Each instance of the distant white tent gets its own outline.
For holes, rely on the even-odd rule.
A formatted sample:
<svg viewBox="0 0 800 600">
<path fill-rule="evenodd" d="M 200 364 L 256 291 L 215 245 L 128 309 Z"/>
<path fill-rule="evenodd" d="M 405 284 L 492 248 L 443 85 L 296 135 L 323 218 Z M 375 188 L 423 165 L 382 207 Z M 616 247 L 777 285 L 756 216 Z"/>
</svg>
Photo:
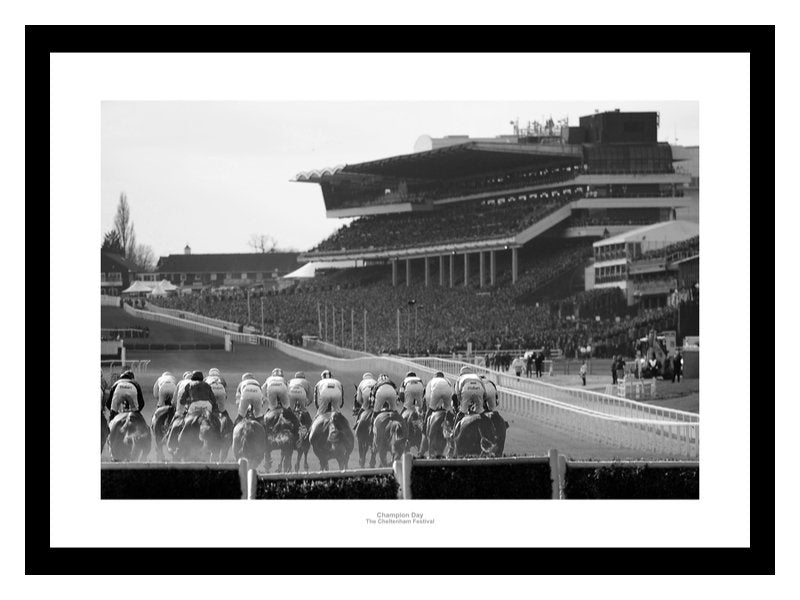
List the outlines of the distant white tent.
<svg viewBox="0 0 800 600">
<path fill-rule="evenodd" d="M 121 292 L 124 294 L 149 293 L 155 287 L 155 283 L 149 283 L 141 281 L 135 281 L 131 286 Z"/>
<path fill-rule="evenodd" d="M 162 279 L 158 284 L 158 287 L 166 292 L 175 291 L 179 288 L 166 279 Z"/>
</svg>

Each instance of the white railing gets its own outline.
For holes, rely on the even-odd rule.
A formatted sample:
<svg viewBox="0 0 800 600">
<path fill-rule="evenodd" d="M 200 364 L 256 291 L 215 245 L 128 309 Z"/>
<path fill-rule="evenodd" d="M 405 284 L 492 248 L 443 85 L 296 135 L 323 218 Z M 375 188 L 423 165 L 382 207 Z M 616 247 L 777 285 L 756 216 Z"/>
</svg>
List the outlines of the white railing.
<svg viewBox="0 0 800 600">
<path fill-rule="evenodd" d="M 472 369 L 479 373 L 486 371 L 498 380 L 499 409 L 557 430 L 595 442 L 615 447 L 691 458 L 699 456 L 699 418 L 697 414 L 650 406 L 621 398 L 504 375 L 478 367 Z M 311 362 L 332 370 L 369 371 L 375 374 L 385 373 L 396 380 L 402 379 L 407 371 L 414 370 L 419 376 L 432 377 L 438 370 L 454 378 L 465 363 L 442 359 L 420 359 L 408 360 L 392 356 L 378 356 L 358 358 L 339 358 L 322 354 L 265 336 L 238 334 L 219 328 L 179 318 L 136 309 L 125 304 L 125 310 L 131 315 L 191 329 L 211 335 L 223 336 L 229 335 L 234 342 L 268 346 L 305 362 Z M 524 390 L 508 387 L 508 383 L 528 388 Z"/>
<path fill-rule="evenodd" d="M 523 378 L 451 359 L 421 357 L 411 359 L 414 362 L 431 368 L 452 377 L 457 377 L 462 366 L 469 366 L 473 372 L 492 378 L 500 386 L 526 393 L 570 404 L 574 406 L 609 415 L 636 419 L 699 423 L 699 414 L 656 406 L 608 394 L 553 384 L 536 379 Z"/>
<path fill-rule="evenodd" d="M 153 312 L 164 314 L 192 321 L 203 323 L 231 331 L 240 332 L 241 325 L 237 323 L 209 317 L 188 311 L 161 307 L 147 301 L 147 309 Z"/>
<path fill-rule="evenodd" d="M 120 297 L 116 296 L 110 296 L 101 294 L 101 306 L 109 306 L 120 307 Z"/>
</svg>

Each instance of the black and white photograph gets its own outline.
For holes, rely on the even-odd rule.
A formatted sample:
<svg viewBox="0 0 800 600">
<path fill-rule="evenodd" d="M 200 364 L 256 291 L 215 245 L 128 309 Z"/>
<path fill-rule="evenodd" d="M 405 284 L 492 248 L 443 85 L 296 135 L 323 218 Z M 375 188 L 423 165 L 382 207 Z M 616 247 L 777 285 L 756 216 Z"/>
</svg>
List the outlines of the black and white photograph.
<svg viewBox="0 0 800 600">
<path fill-rule="evenodd" d="M 698 499 L 700 457 L 699 204 L 700 156 L 697 102 L 637 101 L 598 102 L 103 102 L 101 110 L 102 162 L 100 254 L 101 354 L 101 492 L 103 498 L 386 499 Z"/>
<path fill-rule="evenodd" d="M 774 572 L 773 479 L 790 452 L 772 453 L 774 402 L 763 367 L 770 345 L 770 307 L 751 303 L 750 227 L 759 234 L 755 291 L 771 300 L 771 171 L 791 173 L 771 156 L 774 28 L 588 27 L 432 28 L 207 26 L 40 26 L 25 28 L 25 164 L 27 212 L 50 190 L 49 415 L 30 393 L 25 400 L 25 570 L 27 574 L 262 575 L 265 593 L 380 593 L 388 599 L 429 594 L 609 596 L 591 580 L 552 578 L 549 584 L 482 583 L 462 575 L 752 574 Z M 28 350 L 28 382 L 39 381 L 34 301 L 47 295 L 29 293 L 21 313 Z M 251 592 L 243 582 L 196 578 L 204 596 Z M 791 385 L 791 371 L 776 344 L 776 382 Z M 28 277 L 37 269 L 36 234 L 27 231 Z M 455 575 L 439 590 L 416 575 Z M 353 585 L 302 576 L 366 576 Z M 39 175 L 42 166 L 49 110 L 49 178 Z M 95 439 L 98 366 L 101 421 L 99 454 Z M 152 595 L 189 593 L 177 579 Z M 31 502 L 49 496 L 49 518 L 41 518 Z"/>
</svg>

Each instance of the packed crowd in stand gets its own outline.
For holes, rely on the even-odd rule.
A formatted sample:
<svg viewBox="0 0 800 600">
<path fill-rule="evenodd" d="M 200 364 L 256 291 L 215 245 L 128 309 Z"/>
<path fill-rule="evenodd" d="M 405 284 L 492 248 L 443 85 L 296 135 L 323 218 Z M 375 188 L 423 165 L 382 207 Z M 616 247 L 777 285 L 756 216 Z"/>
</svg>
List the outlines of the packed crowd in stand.
<svg viewBox="0 0 800 600">
<path fill-rule="evenodd" d="M 561 313 L 549 305 L 527 305 L 518 301 L 526 293 L 568 269 L 581 266 L 591 247 L 585 242 L 533 254 L 515 286 L 501 279 L 494 288 L 424 286 L 419 272 L 415 273 L 410 287 L 392 287 L 388 266 L 364 268 L 370 283 L 349 286 L 348 278 L 362 283 L 366 275 L 359 269 L 349 269 L 326 277 L 316 286 L 301 286 L 276 293 L 251 293 L 248 319 L 248 296 L 242 291 L 196 294 L 153 300 L 159 305 L 261 328 L 261 296 L 264 295 L 264 334 L 300 345 L 303 335 L 318 335 L 320 331 L 319 313 L 325 340 L 363 351 L 363 318 L 367 310 L 367 351 L 378 353 L 450 354 L 464 351 L 470 341 L 474 350 L 532 348 L 561 349 L 568 357 L 576 357 L 579 347 L 591 344 L 597 357 L 632 353 L 637 339 L 654 327 L 659 330 L 674 329 L 677 309 L 669 307 L 646 312 L 633 318 L 623 316 L 619 324 L 613 318 L 596 321 L 594 310 L 614 294 L 606 291 L 576 295 L 580 317 Z M 400 341 L 397 335 L 397 313 L 400 309 Z"/>
<path fill-rule="evenodd" d="M 637 260 L 646 260 L 656 258 L 666 258 L 667 262 L 698 254 L 699 250 L 699 236 L 696 236 L 659 248 L 650 249 L 642 253 Z"/>
<path fill-rule="evenodd" d="M 334 252 L 347 250 L 389 248 L 393 249 L 505 237 L 512 235 L 543 218 L 567 202 L 569 197 L 564 196 L 554 199 L 507 202 L 490 209 L 481 203 L 460 204 L 456 209 L 436 210 L 434 216 L 428 211 L 394 214 L 389 218 L 385 216 L 374 216 L 362 217 L 341 228 L 315 248 L 314 252 Z"/>
</svg>

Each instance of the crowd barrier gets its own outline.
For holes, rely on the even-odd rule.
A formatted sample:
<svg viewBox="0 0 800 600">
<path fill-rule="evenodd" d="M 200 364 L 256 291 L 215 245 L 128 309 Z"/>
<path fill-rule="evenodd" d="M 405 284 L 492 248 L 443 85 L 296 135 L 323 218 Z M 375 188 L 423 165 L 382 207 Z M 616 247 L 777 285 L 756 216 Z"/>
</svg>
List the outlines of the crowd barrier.
<svg viewBox="0 0 800 600">
<path fill-rule="evenodd" d="M 101 306 L 110 306 L 119 307 L 122 299 L 118 296 L 110 296 L 101 294 Z"/>
<path fill-rule="evenodd" d="M 203 323 L 231 331 L 238 332 L 242 332 L 242 326 L 238 323 L 217 319 L 186 311 L 161 307 L 152 303 L 148 302 L 146 304 L 147 310 L 154 312 L 197 322 Z"/>
<path fill-rule="evenodd" d="M 540 499 L 699 499 L 699 463 L 675 461 L 572 461 L 552 449 L 547 456 L 525 457 L 438 459 L 417 459 L 406 453 L 390 467 L 339 471 L 264 474 L 250 468 L 246 458 L 234 463 L 101 463 L 101 499 L 245 499 L 249 500 L 290 499 Z"/>
<path fill-rule="evenodd" d="M 482 368 L 473 366 L 473 370 L 491 377 L 498 385 L 498 409 L 538 423 L 568 434 L 609 446 L 689 458 L 699 457 L 699 418 L 698 414 L 653 406 L 618 397 L 501 374 Z M 438 358 L 416 358 L 412 361 L 390 356 L 374 356 L 359 358 L 339 358 L 322 354 L 268 337 L 233 333 L 223 329 L 184 319 L 137 309 L 126 305 L 125 310 L 133 316 L 163 322 L 217 336 L 230 336 L 234 342 L 261 345 L 276 349 L 290 356 L 334 370 L 338 369 L 384 373 L 398 381 L 411 369 L 424 378 L 431 378 L 438 370 L 455 379 L 464 363 Z"/>
</svg>

